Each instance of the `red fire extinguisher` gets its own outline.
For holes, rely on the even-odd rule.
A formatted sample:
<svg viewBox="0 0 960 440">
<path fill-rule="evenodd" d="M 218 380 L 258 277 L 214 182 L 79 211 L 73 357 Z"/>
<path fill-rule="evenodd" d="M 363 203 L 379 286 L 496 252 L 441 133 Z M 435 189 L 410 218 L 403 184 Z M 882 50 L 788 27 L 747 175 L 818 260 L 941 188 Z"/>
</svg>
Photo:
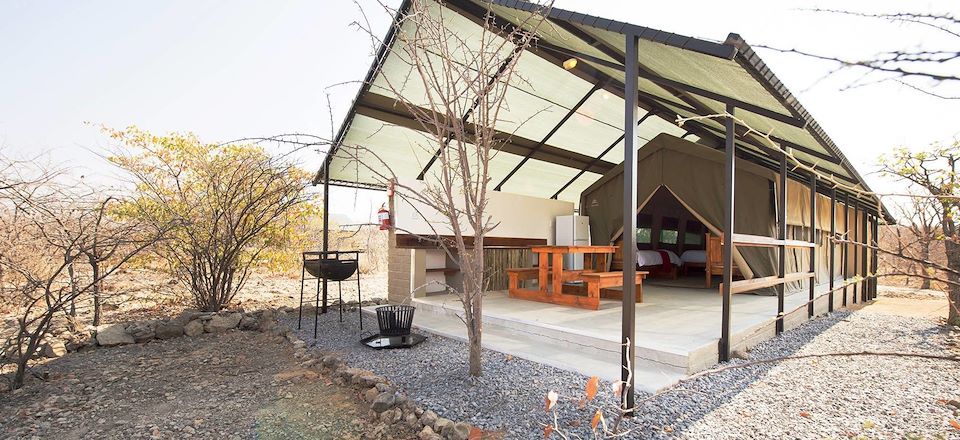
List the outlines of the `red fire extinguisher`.
<svg viewBox="0 0 960 440">
<path fill-rule="evenodd" d="M 381 230 L 388 230 L 392 228 L 392 225 L 390 213 L 385 206 L 381 206 L 378 212 L 379 228 Z"/>
</svg>

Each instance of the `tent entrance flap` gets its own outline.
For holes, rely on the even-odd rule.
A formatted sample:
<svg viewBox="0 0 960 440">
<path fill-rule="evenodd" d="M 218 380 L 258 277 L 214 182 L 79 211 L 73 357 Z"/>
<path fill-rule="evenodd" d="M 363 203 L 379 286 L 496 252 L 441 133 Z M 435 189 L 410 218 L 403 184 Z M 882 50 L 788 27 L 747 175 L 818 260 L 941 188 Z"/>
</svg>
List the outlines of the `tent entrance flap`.
<svg viewBox="0 0 960 440">
<path fill-rule="evenodd" d="M 671 250 L 680 255 L 684 250 L 697 249 L 703 249 L 705 244 L 703 234 L 700 234 L 699 240 L 693 243 L 689 242 L 691 238 L 678 236 L 689 230 L 694 229 L 687 226 L 691 218 L 703 226 L 706 230 L 715 235 L 722 235 L 722 230 L 693 208 L 666 185 L 660 185 L 643 200 L 638 204 L 637 215 L 645 219 L 649 218 L 653 222 L 638 221 L 638 228 L 649 227 L 653 236 L 652 241 L 656 249 L 664 249 Z M 752 279 L 754 275 L 747 262 L 740 253 L 740 249 L 734 248 L 734 260 L 745 279 Z M 673 223 L 673 227 L 679 234 L 674 242 L 664 242 L 662 232 L 671 228 L 667 223 Z M 623 237 L 623 230 L 622 225 L 610 239 L 611 244 L 617 242 Z M 682 211 L 678 213 L 677 207 Z M 637 245 L 643 246 L 644 242 Z"/>
<path fill-rule="evenodd" d="M 723 169 L 724 157 L 723 152 L 662 133 L 638 149 L 637 174 L 638 199 L 646 204 L 660 187 L 665 187 L 683 206 L 712 232 L 719 234 L 723 216 Z M 742 162 L 737 167 L 735 232 L 771 237 L 776 233 L 776 221 L 774 189 L 775 173 L 758 165 Z M 622 212 L 623 178 L 622 163 L 581 194 L 581 210 L 590 217 L 592 238 L 595 243 L 613 242 L 622 232 Z M 741 269 L 748 278 L 776 275 L 777 253 L 767 248 L 739 248 L 735 254 L 737 264 L 742 264 Z"/>
</svg>

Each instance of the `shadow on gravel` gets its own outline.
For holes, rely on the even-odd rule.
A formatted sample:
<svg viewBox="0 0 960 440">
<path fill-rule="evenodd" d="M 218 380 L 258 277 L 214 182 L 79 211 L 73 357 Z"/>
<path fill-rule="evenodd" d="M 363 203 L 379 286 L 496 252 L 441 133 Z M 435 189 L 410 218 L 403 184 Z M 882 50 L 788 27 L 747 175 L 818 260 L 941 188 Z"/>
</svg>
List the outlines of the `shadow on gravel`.
<svg viewBox="0 0 960 440">
<path fill-rule="evenodd" d="M 773 369 L 779 366 L 782 362 L 775 362 L 726 371 L 681 383 L 671 388 L 666 392 L 645 402 L 640 406 L 634 421 L 647 430 L 640 432 L 639 438 L 673 438 L 682 437 L 684 431 L 697 423 L 712 411 L 726 404 L 752 385 L 761 380 Z M 804 323 L 799 327 L 787 331 L 778 337 L 764 342 L 750 351 L 748 360 L 734 359 L 730 363 L 741 363 L 750 361 L 795 355 L 815 338 L 848 318 L 854 312 L 843 310 Z M 776 348 L 769 349 L 774 343 Z M 714 367 L 719 367 L 725 364 L 718 364 Z"/>
</svg>

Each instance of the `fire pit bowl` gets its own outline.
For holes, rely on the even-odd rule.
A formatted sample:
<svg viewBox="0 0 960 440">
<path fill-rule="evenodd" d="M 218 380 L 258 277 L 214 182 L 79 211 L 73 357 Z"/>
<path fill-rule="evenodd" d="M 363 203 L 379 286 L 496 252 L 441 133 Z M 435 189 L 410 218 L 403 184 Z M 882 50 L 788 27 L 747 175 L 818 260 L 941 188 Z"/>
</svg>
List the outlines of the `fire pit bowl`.
<svg viewBox="0 0 960 440">
<path fill-rule="evenodd" d="M 411 330 L 415 308 L 408 305 L 389 305 L 376 307 L 376 311 L 380 332 L 380 336 L 389 337 L 409 335 Z"/>
<path fill-rule="evenodd" d="M 326 279 L 332 281 L 342 281 L 348 279 L 356 273 L 358 266 L 358 262 L 354 260 L 324 259 L 315 259 L 311 260 L 304 260 L 303 264 L 306 271 L 314 277 Z"/>
</svg>

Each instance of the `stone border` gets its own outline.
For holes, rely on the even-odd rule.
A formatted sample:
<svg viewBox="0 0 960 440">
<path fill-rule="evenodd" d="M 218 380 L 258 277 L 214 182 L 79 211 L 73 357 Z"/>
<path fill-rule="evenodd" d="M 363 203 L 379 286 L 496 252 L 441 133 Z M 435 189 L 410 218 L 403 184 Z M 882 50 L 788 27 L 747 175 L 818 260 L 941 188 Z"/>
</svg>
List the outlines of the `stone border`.
<svg viewBox="0 0 960 440">
<path fill-rule="evenodd" d="M 386 379 L 370 371 L 348 366 L 337 354 L 325 354 L 315 350 L 308 350 L 306 342 L 300 339 L 293 330 L 281 325 L 280 331 L 295 349 L 294 356 L 301 361 L 301 367 L 317 369 L 321 373 L 331 378 L 336 385 L 353 390 L 365 401 L 370 403 L 370 422 L 379 423 L 387 430 L 406 430 L 418 433 L 417 437 L 421 440 L 469 440 L 474 427 L 467 423 L 454 421 L 440 417 L 434 411 L 418 406 Z"/>
<path fill-rule="evenodd" d="M 48 335 L 38 351 L 39 356 L 53 358 L 72 352 L 108 347 L 148 342 L 152 340 L 167 340 L 183 336 L 194 337 L 206 333 L 217 334 L 232 330 L 255 331 L 279 336 L 290 344 L 301 367 L 329 377 L 334 384 L 352 391 L 362 400 L 370 403 L 369 421 L 377 425 L 374 430 L 378 437 L 392 433 L 416 433 L 419 440 L 468 440 L 475 429 L 472 425 L 440 417 L 433 411 L 418 406 L 386 379 L 368 370 L 350 367 L 337 355 L 308 349 L 306 342 L 300 339 L 295 332 L 281 321 L 287 314 L 296 310 L 288 306 L 249 312 L 238 311 L 204 312 L 189 309 L 172 319 L 162 319 L 100 325 L 96 327 L 89 326 L 85 331 L 72 333 L 64 329 L 56 334 Z"/>
</svg>

